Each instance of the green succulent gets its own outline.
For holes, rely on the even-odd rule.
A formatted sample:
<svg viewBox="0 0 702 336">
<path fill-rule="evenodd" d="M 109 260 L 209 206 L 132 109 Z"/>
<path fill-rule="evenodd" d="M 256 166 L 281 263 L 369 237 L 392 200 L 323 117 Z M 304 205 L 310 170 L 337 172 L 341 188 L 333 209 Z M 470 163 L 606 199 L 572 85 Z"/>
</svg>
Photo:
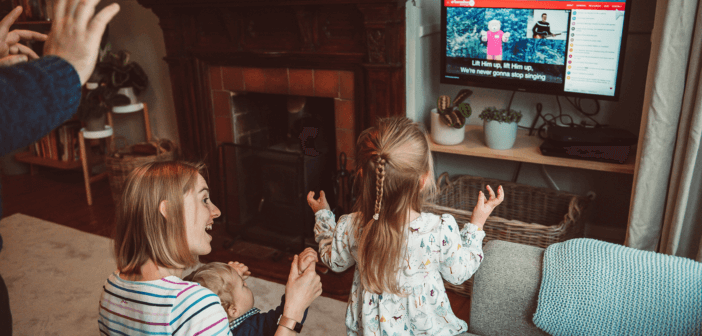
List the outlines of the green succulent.
<svg viewBox="0 0 702 336">
<path fill-rule="evenodd" d="M 517 123 L 521 120 L 522 116 L 521 112 L 510 109 L 498 109 L 494 107 L 487 107 L 480 113 L 479 118 L 484 121 L 494 121 L 510 123 L 514 122 Z"/>
<path fill-rule="evenodd" d="M 472 90 L 465 89 L 460 91 L 459 91 L 452 104 L 449 96 L 445 95 L 440 96 L 437 101 L 437 110 L 440 116 L 440 119 L 447 125 L 458 129 L 464 126 L 467 118 L 471 116 L 472 110 L 471 105 L 463 100 L 467 99 L 472 93 Z"/>
</svg>

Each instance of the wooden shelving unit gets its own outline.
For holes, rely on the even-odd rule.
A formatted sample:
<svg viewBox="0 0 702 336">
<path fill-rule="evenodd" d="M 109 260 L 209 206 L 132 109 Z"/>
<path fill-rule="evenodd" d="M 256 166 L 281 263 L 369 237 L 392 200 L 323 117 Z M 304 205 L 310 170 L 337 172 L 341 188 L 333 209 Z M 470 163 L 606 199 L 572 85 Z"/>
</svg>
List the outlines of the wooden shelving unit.
<svg viewBox="0 0 702 336">
<path fill-rule="evenodd" d="M 497 159 L 530 163 L 583 169 L 610 172 L 629 174 L 634 174 L 636 148 L 633 146 L 631 152 L 625 163 L 621 164 L 546 156 L 542 155 L 539 148 L 543 141 L 537 136 L 529 136 L 527 130 L 518 130 L 517 138 L 513 148 L 506 150 L 495 150 L 488 147 L 484 142 L 483 127 L 479 125 L 466 125 L 466 133 L 464 141 L 460 144 L 451 146 L 440 145 L 430 141 L 430 148 L 433 152 L 437 152 Z"/>
</svg>

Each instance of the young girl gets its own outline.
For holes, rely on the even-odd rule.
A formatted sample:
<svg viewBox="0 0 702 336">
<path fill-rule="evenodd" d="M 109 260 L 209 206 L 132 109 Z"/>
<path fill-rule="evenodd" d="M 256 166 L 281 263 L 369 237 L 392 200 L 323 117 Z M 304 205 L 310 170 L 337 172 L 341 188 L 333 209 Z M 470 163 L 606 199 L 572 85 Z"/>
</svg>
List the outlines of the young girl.
<svg viewBox="0 0 702 336">
<path fill-rule="evenodd" d="M 441 277 L 454 284 L 461 284 L 472 276 L 482 260 L 482 240 L 485 234 L 482 228 L 489 214 L 504 198 L 502 188 L 498 187 L 498 198 L 488 185 L 490 198 L 487 202 L 481 191 L 470 222 L 460 229 L 452 216 L 420 213 L 425 197 L 434 192 L 433 165 L 427 137 L 418 125 L 405 118 L 382 119 L 377 126 L 361 133 L 357 143 L 357 169 L 358 197 L 354 213 L 342 216 L 336 224 L 322 190 L 319 199 L 314 199 L 314 192 L 308 193 L 308 202 L 315 214 L 315 234 L 321 260 L 336 273 L 357 264 L 346 316 L 347 335 L 454 335 L 467 331 L 467 324 L 453 315 Z"/>
</svg>

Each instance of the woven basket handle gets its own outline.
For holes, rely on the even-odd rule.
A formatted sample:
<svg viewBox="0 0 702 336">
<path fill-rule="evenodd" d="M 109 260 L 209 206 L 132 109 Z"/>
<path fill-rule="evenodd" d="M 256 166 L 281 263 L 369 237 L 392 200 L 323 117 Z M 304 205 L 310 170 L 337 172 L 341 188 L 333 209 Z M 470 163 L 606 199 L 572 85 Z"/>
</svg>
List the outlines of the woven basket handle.
<svg viewBox="0 0 702 336">
<path fill-rule="evenodd" d="M 593 201 L 597 195 L 593 192 L 589 192 L 586 197 L 587 200 L 583 202 L 580 202 L 580 199 L 576 197 L 572 198 L 569 204 L 568 212 L 564 215 L 564 219 L 567 221 L 569 220 L 574 222 L 579 220 L 584 208 L 587 204 L 586 203 Z"/>
<path fill-rule="evenodd" d="M 442 188 L 442 183 L 445 183 L 447 187 L 448 186 L 452 183 L 449 180 L 449 176 L 448 172 L 445 172 L 441 174 L 440 175 L 437 179 L 436 185 L 439 190 L 443 189 Z"/>
</svg>

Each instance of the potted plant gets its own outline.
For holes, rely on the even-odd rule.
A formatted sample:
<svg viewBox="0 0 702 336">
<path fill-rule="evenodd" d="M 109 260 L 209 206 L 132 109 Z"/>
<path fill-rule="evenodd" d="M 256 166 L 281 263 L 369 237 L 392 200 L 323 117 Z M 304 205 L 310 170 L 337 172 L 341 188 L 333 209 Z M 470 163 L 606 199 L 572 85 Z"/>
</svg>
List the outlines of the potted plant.
<svg viewBox="0 0 702 336">
<path fill-rule="evenodd" d="M 485 141 L 488 147 L 500 150 L 512 148 L 516 139 L 518 124 L 522 117 L 522 113 L 511 109 L 498 109 L 494 107 L 487 107 L 482 111 L 478 117 L 484 121 L 484 127 Z"/>
<path fill-rule="evenodd" d="M 90 79 L 86 86 L 86 90 L 81 99 L 77 114 L 78 118 L 86 124 L 86 131 L 99 131 L 104 129 L 104 120 L 107 112 L 112 111 L 114 106 L 128 105 L 137 103 L 136 96 L 148 85 L 148 77 L 140 66 L 136 62 L 131 62 L 129 53 L 125 51 L 114 53 L 107 51 L 102 54 Z"/>
<path fill-rule="evenodd" d="M 464 127 L 466 123 L 466 119 L 472 114 L 472 109 L 469 103 L 464 101 L 472 94 L 472 90 L 464 89 L 459 92 L 452 103 L 450 97 L 446 95 L 440 96 L 437 101 L 437 107 L 431 111 L 431 132 L 432 138 L 437 144 L 448 145 L 455 145 L 460 143 L 464 140 L 465 134 Z"/>
</svg>

